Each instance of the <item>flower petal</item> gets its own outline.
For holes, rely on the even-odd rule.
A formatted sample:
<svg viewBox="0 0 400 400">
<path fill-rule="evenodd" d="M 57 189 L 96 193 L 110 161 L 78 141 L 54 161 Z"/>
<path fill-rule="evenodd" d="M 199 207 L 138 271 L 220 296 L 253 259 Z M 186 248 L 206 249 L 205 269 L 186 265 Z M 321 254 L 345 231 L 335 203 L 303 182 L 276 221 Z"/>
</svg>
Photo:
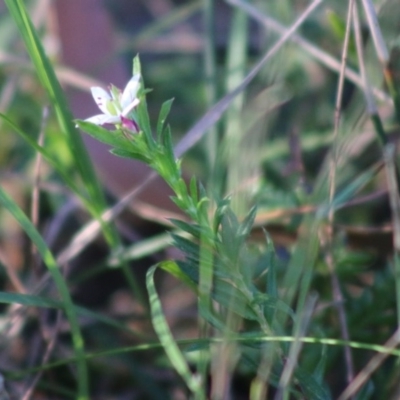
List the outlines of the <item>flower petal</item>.
<svg viewBox="0 0 400 400">
<path fill-rule="evenodd" d="M 118 116 L 108 115 L 104 114 L 99 114 L 84 120 L 87 122 L 91 122 L 97 125 L 110 124 L 116 124 L 121 122 L 121 118 Z"/>
<path fill-rule="evenodd" d="M 135 74 L 130 80 L 127 84 L 122 94 L 120 104 L 124 110 L 127 106 L 132 104 L 136 98 L 138 90 L 140 86 L 140 74 Z M 137 105 L 138 103 L 134 104 Z M 131 109 L 133 108 L 132 106 Z"/>
<path fill-rule="evenodd" d="M 103 89 L 100 87 L 92 87 L 91 89 L 92 95 L 96 103 L 100 109 L 104 114 L 111 115 L 111 114 L 107 107 L 108 104 L 112 99 L 108 92 L 107 92 Z"/>
<path fill-rule="evenodd" d="M 122 116 L 126 117 L 133 109 L 135 107 L 139 104 L 140 100 L 137 98 L 135 98 L 132 102 L 125 107 L 122 112 Z"/>
</svg>

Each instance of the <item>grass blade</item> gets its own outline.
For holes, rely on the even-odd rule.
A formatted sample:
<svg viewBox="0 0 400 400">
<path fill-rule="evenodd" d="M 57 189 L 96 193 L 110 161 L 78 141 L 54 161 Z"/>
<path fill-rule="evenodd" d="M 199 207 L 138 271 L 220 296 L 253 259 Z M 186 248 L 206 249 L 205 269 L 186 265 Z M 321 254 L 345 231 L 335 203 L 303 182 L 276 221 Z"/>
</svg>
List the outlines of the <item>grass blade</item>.
<svg viewBox="0 0 400 400">
<path fill-rule="evenodd" d="M 146 284 L 149 294 L 152 319 L 152 324 L 167 355 L 171 363 L 175 369 L 181 376 L 190 390 L 195 394 L 199 391 L 200 387 L 199 383 L 192 375 L 185 359 L 176 342 L 173 337 L 163 313 L 161 302 L 156 291 L 154 280 L 154 275 L 159 265 L 155 265 L 148 271 L 146 279 Z"/>
<path fill-rule="evenodd" d="M 44 263 L 48 269 L 54 281 L 62 300 L 64 310 L 70 324 L 73 346 L 77 364 L 78 396 L 78 400 L 83 400 L 88 399 L 88 380 L 87 367 L 85 359 L 84 342 L 73 303 L 69 291 L 68 287 L 54 258 L 51 252 L 42 238 L 36 229 L 23 212 L 6 192 L 0 186 L 0 204 L 9 211 L 21 226 L 24 231 L 36 246 L 41 256 Z"/>
<path fill-rule="evenodd" d="M 73 118 L 68 106 L 65 96 L 51 64 L 47 56 L 36 31 L 23 3 L 22 0 L 5 0 L 8 9 L 18 28 L 26 47 L 28 53 L 35 67 L 36 72 L 49 97 L 50 103 L 54 106 L 61 131 L 64 135 L 78 171 L 87 191 L 87 195 L 92 203 L 96 213 L 95 216 L 98 217 L 105 204 L 102 192 L 89 157 L 81 137 L 73 122 Z M 111 238 L 109 232 L 107 237 Z"/>
</svg>

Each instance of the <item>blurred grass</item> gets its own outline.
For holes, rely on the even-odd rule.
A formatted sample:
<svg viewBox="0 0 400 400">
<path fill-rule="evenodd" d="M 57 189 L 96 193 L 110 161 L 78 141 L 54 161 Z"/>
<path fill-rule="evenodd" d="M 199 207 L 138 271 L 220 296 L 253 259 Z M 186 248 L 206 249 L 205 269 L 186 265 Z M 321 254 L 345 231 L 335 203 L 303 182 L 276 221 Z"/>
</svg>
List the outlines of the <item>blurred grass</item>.
<svg viewBox="0 0 400 400">
<path fill-rule="evenodd" d="M 104 206 L 102 192 L 100 185 L 95 177 L 94 170 L 89 158 L 81 137 L 73 122 L 73 117 L 70 111 L 63 91 L 57 79 L 52 66 L 44 51 L 41 41 L 37 34 L 29 17 L 22 1 L 6 1 L 9 11 L 15 22 L 24 41 L 27 50 L 40 80 L 49 97 L 50 103 L 54 106 L 61 132 L 66 138 L 71 155 L 74 157 L 74 162 L 79 172 L 85 188 L 88 192 L 94 211 L 98 214 Z"/>
<path fill-rule="evenodd" d="M 373 231 L 400 223 L 395 213 L 398 190 L 396 179 L 390 181 L 391 209 L 387 197 L 380 203 L 366 201 L 362 209 L 358 206 L 337 210 L 356 198 L 388 190 L 382 170 L 383 158 L 365 111 L 361 77 L 354 85 L 354 78 L 345 79 L 340 136 L 337 140 L 336 185 L 334 200 L 329 203 L 328 182 L 332 146 L 338 69 L 329 66 L 328 55 L 337 61 L 341 55 L 346 17 L 346 5 L 328 0 L 306 22 L 261 71 L 254 80 L 231 104 L 221 125 L 213 123 L 202 146 L 185 157 L 185 165 L 201 177 L 210 190 L 233 196 L 234 208 L 244 215 L 251 204 L 259 204 L 259 218 L 274 243 L 275 261 L 260 261 L 256 284 L 294 308 L 296 319 L 287 321 L 278 313 L 271 316 L 281 337 L 262 337 L 261 341 L 272 341 L 286 351 L 304 342 L 337 346 L 332 350 L 316 344 L 293 349 L 291 361 L 296 362 L 312 376 L 320 376 L 319 388 L 329 387 L 334 399 L 347 386 L 342 350 L 347 344 L 351 347 L 357 372 L 362 371 L 374 351 L 400 356 L 397 350 L 389 350 L 383 345 L 398 327 L 399 298 L 398 255 L 380 251 L 381 235 L 376 240 Z M 156 116 L 161 103 L 169 97 L 176 97 L 168 123 L 179 136 L 219 99 L 242 83 L 245 75 L 280 36 L 274 30 L 254 25 L 254 15 L 243 12 L 249 4 L 235 0 L 231 19 L 226 20 L 213 1 L 190 3 L 147 25 L 142 32 L 121 32 L 117 53 L 131 48 L 135 53 L 140 45 L 144 73 L 149 86 L 155 90 L 148 97 L 150 111 Z M 39 151 L 48 162 L 53 181 L 67 185 L 69 190 L 82 197 L 86 209 L 97 218 L 105 206 L 100 185 L 95 177 L 80 136 L 74 126 L 59 83 L 20 1 L 6 0 L 40 79 L 39 85 L 23 65 L 16 73 L 5 66 L 0 74 L 2 95 L 5 100 L 7 87 L 15 93 L 13 100 L 6 102 L 1 128 L 4 132 L 0 156 L 2 168 L 22 180 L 29 176 L 34 155 Z M 121 329 L 115 336 L 104 334 L 104 341 L 114 348 L 108 353 L 96 345 L 96 332 L 79 325 L 69 293 L 71 282 L 59 274 L 54 278 L 61 290 L 63 303 L 75 336 L 75 352 L 70 360 L 59 354 L 44 370 L 66 362 L 80 361 L 80 397 L 89 397 L 84 368 L 93 369 L 90 358 L 126 352 L 128 359 L 119 358 L 115 365 L 129 365 L 129 351 L 156 349 L 155 337 L 134 319 L 125 315 L 121 323 L 149 336 L 133 348 Z M 260 346 L 260 338 L 252 338 L 247 346 L 238 346 L 244 357 L 237 363 L 227 357 L 224 367 L 233 382 L 244 377 L 247 396 L 251 380 L 258 374 L 252 399 L 261 398 L 268 385 L 278 388 L 282 370 L 277 367 L 264 376 L 259 369 L 269 357 L 269 348 Z M 160 54 L 153 50 L 146 53 L 146 42 L 158 37 L 189 17 L 196 18 L 201 12 L 208 16 L 206 32 L 194 31 L 199 40 L 206 38 L 206 53 L 202 55 L 198 49 Z M 362 398 L 396 398 L 399 389 L 396 380 L 400 373 L 394 357 L 377 366 L 378 370 L 369 376 L 373 384 Z M 48 147 L 39 148 L 35 143 L 41 120 L 37 117 L 49 98 L 56 111 L 56 119 L 52 118 L 48 129 L 62 134 L 59 146 L 69 153 L 67 160 L 50 153 Z M 341 287 L 351 343 L 342 340 L 323 239 L 331 234 L 333 263 Z M 260 15 L 289 27 L 306 5 L 286 0 L 269 4 L 252 3 Z M 400 12 L 394 1 L 383 1 L 378 21 L 389 49 L 395 54 L 399 32 L 395 22 Z M 373 91 L 385 91 L 383 67 L 379 64 L 371 38 L 364 43 L 365 69 Z M 378 99 L 376 110 L 385 131 L 392 131 L 391 140 L 397 141 L 398 123 L 390 103 Z M 112 262 L 150 254 L 147 248 L 150 238 L 105 255 L 105 260 L 117 253 Z M 0 21 L 0 30 L 8 33 L 2 37 L 2 51 L 9 52 L 16 31 L 9 14 L 4 13 Z M 207 344 L 221 340 L 220 350 L 228 338 L 215 339 L 205 337 L 203 341 L 191 339 L 176 342 L 183 347 L 190 345 L 206 352 L 212 361 L 213 354 Z M 300 375 L 294 375 L 285 381 L 282 398 L 302 398 L 293 389 Z M 307 299 L 315 292 L 318 296 L 315 308 L 306 310 L 311 314 L 308 324 L 300 328 Z M 359 224 L 365 229 L 365 237 L 358 238 L 359 249 L 349 246 L 352 232 Z M 352 41 L 349 48 L 349 68 L 359 71 L 356 46 Z M 174 335 L 185 335 L 185 317 L 180 317 L 170 326 Z M 216 42 L 213 20 L 228 27 L 221 47 L 221 35 Z M 327 218 L 332 202 L 336 216 L 332 232 L 326 234 Z M 254 233 L 252 242 L 264 255 L 268 254 L 268 245 Z M 169 369 L 166 360 L 159 356 L 144 366 Z M 310 43 L 322 52 L 317 59 L 301 44 Z M 1 273 L 2 291 L 10 291 L 7 274 Z M 130 373 L 120 372 L 120 379 L 129 381 L 129 374 L 141 376 L 133 367 Z M 80 347 L 81 328 L 90 347 L 84 350 Z M 11 200 L 4 197 L 10 211 L 22 216 Z M 31 272 L 28 264 L 21 277 L 28 282 Z M 370 35 L 368 26 L 364 21 L 362 27 L 364 40 Z M 20 218 L 28 232 L 34 232 L 26 219 Z M 279 212 L 274 220 L 262 216 L 274 211 Z M 164 306 L 164 315 L 180 312 Z M 25 145 L 15 138 L 15 131 L 25 138 Z M 324 394 L 319 397 L 316 385 L 313 398 L 330 398 Z M 377 246 L 372 248 L 365 238 L 370 236 Z M 47 211 L 53 219 L 58 212 L 57 208 Z M 162 238 L 161 246 L 155 238 L 156 249 L 169 242 Z M 194 352 L 182 354 L 198 361 Z M 274 389 L 268 388 L 269 398 L 275 398 Z M 251 356 L 251 345 L 257 349 L 257 356 Z M 167 301 L 167 293 L 160 292 L 160 299 Z M 9 311 L 4 307 L 2 318 L 7 319 Z M 2 234 L 7 236 L 7 225 L 0 228 Z M 27 303 L 36 307 L 40 305 L 27 298 Z M 99 373 L 106 377 L 109 371 L 105 368 Z M 172 377 L 169 386 L 179 386 Z M 37 244 L 42 240 L 34 233 Z M 226 316 L 227 325 L 233 322 Z M 159 304 L 157 312 L 163 315 Z"/>
<path fill-rule="evenodd" d="M 77 361 L 78 385 L 78 398 L 83 400 L 89 398 L 88 377 L 87 365 L 84 359 L 85 349 L 84 341 L 80 327 L 77 318 L 76 312 L 70 295 L 68 286 L 52 254 L 43 239 L 23 212 L 18 207 L 10 196 L 0 188 L 0 202 L 7 211 L 11 213 L 21 226 L 23 230 L 30 238 L 35 245 L 51 275 L 56 285 L 62 300 L 64 310 L 70 323 L 73 348 Z M 33 304 L 28 299 L 27 304 Z"/>
</svg>

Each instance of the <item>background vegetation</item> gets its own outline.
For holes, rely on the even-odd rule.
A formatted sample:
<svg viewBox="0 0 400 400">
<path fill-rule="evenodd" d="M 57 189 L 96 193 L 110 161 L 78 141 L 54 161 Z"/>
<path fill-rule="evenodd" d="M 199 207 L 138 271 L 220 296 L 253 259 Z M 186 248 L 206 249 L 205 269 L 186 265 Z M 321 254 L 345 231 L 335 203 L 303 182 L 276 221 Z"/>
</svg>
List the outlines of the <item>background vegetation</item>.
<svg viewBox="0 0 400 400">
<path fill-rule="evenodd" d="M 128 152 L 126 138 L 81 123 L 78 131 L 64 91 L 62 61 L 49 51 L 53 32 L 45 21 L 31 23 L 43 1 L 4 0 L 0 17 L 0 109 L 1 113 L 0 180 L 0 338 L 1 398 L 31 399 L 187 399 L 398 399 L 400 395 L 399 341 L 400 301 L 400 228 L 397 143 L 400 112 L 398 89 L 399 11 L 395 1 L 315 1 L 243 2 L 239 0 L 178 2 L 155 20 L 135 10 L 130 18 L 128 1 L 104 1 L 118 28 L 113 59 L 123 59 L 130 74 L 133 56 L 140 52 L 141 70 L 148 93 L 142 93 L 138 116 L 143 133 L 143 152 Z M 112 146 L 118 154 L 141 159 L 161 174 L 174 192 L 179 210 L 172 221 L 156 210 L 150 218 L 134 205 L 120 217 L 128 201 L 110 194 L 98 178 L 83 142 L 83 129 Z M 165 118 L 172 107 L 167 120 L 185 179 L 180 182 L 181 166 L 173 160 Z M 80 71 L 72 71 L 72 80 L 77 84 Z"/>
</svg>

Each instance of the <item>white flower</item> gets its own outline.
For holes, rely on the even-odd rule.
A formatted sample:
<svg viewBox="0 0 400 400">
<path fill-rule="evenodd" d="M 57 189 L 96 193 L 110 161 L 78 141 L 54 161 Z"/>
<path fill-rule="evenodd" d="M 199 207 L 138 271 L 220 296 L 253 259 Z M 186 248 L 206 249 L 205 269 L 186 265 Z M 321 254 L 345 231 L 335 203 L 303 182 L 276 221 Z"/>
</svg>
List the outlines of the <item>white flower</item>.
<svg viewBox="0 0 400 400">
<path fill-rule="evenodd" d="M 140 87 L 140 74 L 136 74 L 129 81 L 122 93 L 119 89 L 112 85 L 110 88 L 109 93 L 100 87 L 92 87 L 91 90 L 93 98 L 103 114 L 96 115 L 85 120 L 85 121 L 93 123 L 97 125 L 110 124 L 120 124 L 130 129 L 139 130 L 136 121 L 128 116 L 134 108 L 138 105 L 140 101 L 137 97 L 137 93 Z"/>
</svg>

